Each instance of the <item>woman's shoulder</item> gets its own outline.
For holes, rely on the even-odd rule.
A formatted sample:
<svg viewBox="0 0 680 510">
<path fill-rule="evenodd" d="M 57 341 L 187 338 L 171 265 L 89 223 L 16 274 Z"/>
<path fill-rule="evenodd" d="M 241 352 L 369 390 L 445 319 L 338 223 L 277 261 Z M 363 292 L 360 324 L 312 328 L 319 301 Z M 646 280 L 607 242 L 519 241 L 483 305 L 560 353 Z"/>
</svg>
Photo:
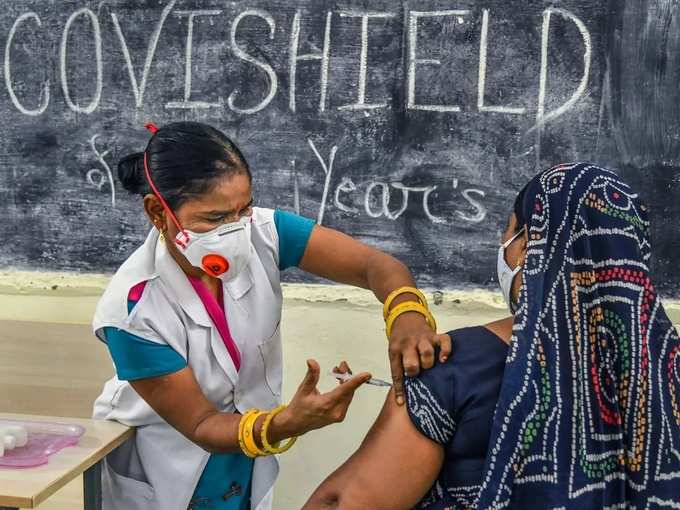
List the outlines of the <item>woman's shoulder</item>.
<svg viewBox="0 0 680 510">
<path fill-rule="evenodd" d="M 467 363 L 473 359 L 491 359 L 502 358 L 504 361 L 508 348 L 508 344 L 492 329 L 486 326 L 481 325 L 456 329 L 448 332 L 452 342 L 452 355 L 449 359 L 455 364 L 462 363 Z"/>
<path fill-rule="evenodd" d="M 495 372 L 502 371 L 507 354 L 508 346 L 503 340 L 484 326 L 475 326 L 456 329 L 448 332 L 452 343 L 452 352 L 445 362 L 439 362 L 437 350 L 435 365 L 429 369 L 421 371 L 417 378 L 424 384 L 431 387 L 438 387 L 443 385 L 450 389 L 460 383 L 466 385 L 468 379 L 480 373 Z"/>
<path fill-rule="evenodd" d="M 422 371 L 416 378 L 406 378 L 405 382 L 407 406 L 409 414 L 413 422 L 422 433 L 439 443 L 445 444 L 452 438 L 456 425 L 471 402 L 479 400 L 480 395 L 493 394 L 499 386 L 502 378 L 508 347 L 501 338 L 484 326 L 473 326 L 448 331 L 452 341 L 452 352 L 445 362 L 436 361 L 434 367 Z"/>
<path fill-rule="evenodd" d="M 127 303 L 128 295 L 133 288 L 138 287 L 143 283 L 155 280 L 158 276 L 155 263 L 156 253 L 156 246 L 158 242 L 158 233 L 154 227 L 149 233 L 144 243 L 137 248 L 121 265 L 111 278 L 98 303 L 95 318 L 99 315 L 103 315 L 111 319 L 115 317 L 122 318 L 127 316 Z M 149 284 L 143 287 L 151 287 Z"/>
<path fill-rule="evenodd" d="M 109 285 L 97 304 L 92 324 L 95 334 L 102 340 L 103 328 L 112 327 L 134 331 L 144 331 L 149 328 L 158 329 L 166 329 L 177 324 L 181 323 L 180 317 L 173 313 L 174 307 L 168 297 L 160 279 L 156 275 L 148 279 L 136 274 L 134 278 L 113 278 Z"/>
<path fill-rule="evenodd" d="M 120 266 L 113 276 L 108 287 L 115 286 L 120 283 L 126 284 L 130 281 L 137 281 L 150 280 L 158 275 L 156 264 L 156 251 L 159 237 L 159 233 L 155 228 L 151 228 L 144 242 L 134 250 Z"/>
<path fill-rule="evenodd" d="M 253 208 L 253 244 L 261 259 L 268 261 L 278 271 L 298 266 L 301 260 L 315 224 L 314 220 L 280 209 L 271 209 Z"/>
</svg>

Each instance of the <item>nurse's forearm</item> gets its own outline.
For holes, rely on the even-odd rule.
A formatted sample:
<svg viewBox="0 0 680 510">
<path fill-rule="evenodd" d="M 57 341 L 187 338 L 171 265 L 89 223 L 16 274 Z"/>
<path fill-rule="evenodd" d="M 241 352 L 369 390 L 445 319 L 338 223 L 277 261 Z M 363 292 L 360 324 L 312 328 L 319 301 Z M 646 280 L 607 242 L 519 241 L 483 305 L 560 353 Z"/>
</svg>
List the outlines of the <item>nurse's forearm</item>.
<svg viewBox="0 0 680 510">
<path fill-rule="evenodd" d="M 191 441 L 211 453 L 226 453 L 241 452 L 238 437 L 241 414 L 219 412 L 211 402 L 205 397 L 190 368 L 187 367 L 174 373 L 157 377 L 130 381 L 133 388 L 163 419 Z M 296 413 L 288 409 L 273 420 L 268 432 L 268 440 L 272 443 L 294 436 L 298 436 L 314 428 L 313 421 L 299 418 L 307 414 L 301 411 Z M 257 445 L 261 447 L 261 428 L 266 417 L 262 416 L 257 420 L 254 434 Z M 306 402 L 303 410 L 316 410 L 315 401 L 322 397 L 313 395 L 310 402 Z M 308 384 L 308 393 L 313 394 L 316 384 Z M 344 386 L 350 390 L 357 385 Z M 317 379 L 319 370 L 317 365 L 316 369 Z M 300 405 L 292 405 L 294 410 Z"/>
<path fill-rule="evenodd" d="M 199 446 L 212 453 L 242 452 L 238 440 L 238 426 L 242 416 L 238 414 L 218 413 L 206 417 L 197 427 L 193 439 Z M 276 415 L 267 429 L 267 439 L 270 444 L 274 444 L 292 437 L 302 435 L 310 430 L 304 424 L 289 418 L 285 411 Z M 261 438 L 262 430 L 267 414 L 258 417 L 253 430 L 253 436 L 258 447 L 263 449 L 263 444 Z"/>
<path fill-rule="evenodd" d="M 212 453 L 241 452 L 238 440 L 238 429 L 242 415 L 238 414 L 222 413 L 216 412 L 205 417 L 197 426 L 192 440 L 208 451 Z M 294 413 L 287 409 L 275 415 L 267 429 L 267 440 L 271 445 L 289 438 L 302 435 L 315 428 L 306 423 L 304 419 L 295 418 Z M 253 430 L 253 436 L 258 447 L 263 449 L 262 430 L 267 414 L 263 414 L 256 420 Z"/>
<path fill-rule="evenodd" d="M 207 451 L 211 453 L 228 453 L 241 452 L 238 440 L 239 423 L 241 418 L 241 414 L 229 413 L 222 413 L 215 411 L 198 422 L 190 439 Z"/>
<path fill-rule="evenodd" d="M 190 438 L 194 442 L 210 453 L 229 453 L 242 452 L 238 440 L 239 423 L 243 415 L 230 413 L 222 413 L 215 411 L 199 422 Z M 286 414 L 276 416 L 268 428 L 267 440 L 273 444 L 291 437 L 304 434 L 306 430 L 286 419 Z M 257 418 L 253 431 L 253 436 L 258 447 L 263 448 L 261 434 L 266 415 Z"/>
<path fill-rule="evenodd" d="M 409 269 L 402 263 L 393 257 L 335 230 L 316 225 L 311 235 L 299 268 L 303 270 L 337 282 L 370 289 L 382 303 L 394 289 L 404 286 L 415 286 L 415 281 Z M 394 304 L 407 300 L 416 300 L 416 296 L 405 294 L 395 299 Z"/>
<path fill-rule="evenodd" d="M 236 413 L 220 413 L 204 395 L 190 368 L 186 367 L 171 374 L 156 377 L 130 381 L 133 388 L 163 419 L 190 440 L 211 453 L 239 452 L 239 426 L 242 416 Z M 274 417 L 267 432 L 267 440 L 272 444 L 343 420 L 356 389 L 371 377 L 368 373 L 359 374 L 327 393 L 320 393 L 316 388 L 320 375 L 320 366 L 313 360 L 307 360 L 308 371 L 289 405 Z M 254 438 L 258 447 L 262 448 L 261 433 L 266 416 L 262 415 L 255 421 Z"/>
<path fill-rule="evenodd" d="M 396 289 L 405 286 L 416 287 L 415 281 L 409 269 L 402 263 L 396 259 L 382 252 L 376 252 L 366 260 L 366 287 L 372 291 L 380 302 L 384 302 L 388 295 Z M 392 303 L 397 304 L 403 301 L 417 299 L 416 295 L 404 294 L 396 298 Z"/>
<path fill-rule="evenodd" d="M 372 290 L 378 299 L 382 302 L 392 290 L 401 286 L 414 286 L 414 279 L 407 267 L 393 257 L 335 230 L 320 226 L 316 226 L 311 235 L 302 259 L 300 263 L 300 268 L 306 271 L 331 280 Z"/>
</svg>

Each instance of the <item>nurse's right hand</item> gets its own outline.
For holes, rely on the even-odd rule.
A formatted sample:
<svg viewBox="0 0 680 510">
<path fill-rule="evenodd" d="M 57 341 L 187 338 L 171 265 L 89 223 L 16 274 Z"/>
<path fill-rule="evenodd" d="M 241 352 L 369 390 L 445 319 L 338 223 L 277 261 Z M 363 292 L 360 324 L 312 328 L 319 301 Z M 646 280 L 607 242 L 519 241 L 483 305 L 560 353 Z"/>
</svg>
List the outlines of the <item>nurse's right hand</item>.
<svg viewBox="0 0 680 510">
<path fill-rule="evenodd" d="M 272 427 L 276 429 L 273 435 L 284 437 L 298 436 L 310 431 L 343 421 L 356 390 L 372 377 L 369 373 L 361 373 L 342 383 L 330 392 L 320 393 L 316 387 L 319 380 L 320 370 L 319 364 L 314 360 L 307 360 L 308 370 L 306 375 L 287 408 L 275 417 L 272 421 Z"/>
</svg>

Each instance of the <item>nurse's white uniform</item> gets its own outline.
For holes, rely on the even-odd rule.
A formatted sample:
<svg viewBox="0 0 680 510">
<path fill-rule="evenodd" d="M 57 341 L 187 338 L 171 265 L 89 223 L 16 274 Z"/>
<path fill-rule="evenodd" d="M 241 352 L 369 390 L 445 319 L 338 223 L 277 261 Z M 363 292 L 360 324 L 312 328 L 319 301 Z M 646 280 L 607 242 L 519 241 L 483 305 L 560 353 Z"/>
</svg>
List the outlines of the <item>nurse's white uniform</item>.
<svg viewBox="0 0 680 510">
<path fill-rule="evenodd" d="M 250 408 L 270 409 L 280 405 L 282 378 L 282 354 L 280 323 L 282 299 L 279 264 L 279 242 L 272 209 L 253 208 L 252 253 L 248 267 L 233 281 L 224 284 L 224 303 L 230 332 L 240 351 L 241 367 L 238 373 L 218 331 L 186 276 L 169 254 L 156 229 L 150 232 L 144 244 L 135 251 L 116 273 L 98 304 L 93 322 L 94 332 L 105 342 L 104 327 L 113 327 L 172 348 L 187 361 L 206 397 L 222 412 L 244 412 Z M 129 383 L 115 377 L 108 381 L 94 405 L 94 418 L 114 420 L 137 428 L 135 436 L 105 459 L 102 484 L 104 510 L 186 510 L 210 454 L 186 438 L 161 418 L 132 388 Z M 278 474 L 278 462 L 275 456 L 255 459 L 252 481 L 251 509 L 264 510 L 271 508 L 273 486 Z M 142 282 L 147 282 L 140 299 L 129 315 L 127 302 L 129 289 Z"/>
</svg>

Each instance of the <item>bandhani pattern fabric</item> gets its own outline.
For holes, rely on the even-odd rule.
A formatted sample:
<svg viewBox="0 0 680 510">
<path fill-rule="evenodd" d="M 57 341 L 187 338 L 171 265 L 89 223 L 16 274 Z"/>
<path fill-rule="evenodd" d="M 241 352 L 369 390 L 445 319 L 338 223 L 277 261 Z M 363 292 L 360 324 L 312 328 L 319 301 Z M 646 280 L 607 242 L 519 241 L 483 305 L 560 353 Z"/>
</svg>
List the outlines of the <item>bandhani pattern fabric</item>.
<svg viewBox="0 0 680 510">
<path fill-rule="evenodd" d="M 655 510 L 680 509 L 680 340 L 659 299 L 649 276 L 650 247 L 648 212 L 642 201 L 614 172 L 586 163 L 557 166 L 539 174 L 527 185 L 523 208 L 529 238 L 523 284 L 502 386 L 496 409 L 482 486 L 474 506 L 479 509 L 622 509 Z"/>
<path fill-rule="evenodd" d="M 449 412 L 440 405 L 437 399 L 423 382 L 414 378 L 408 378 L 405 387 L 407 394 L 407 400 L 409 404 L 409 410 L 412 415 L 426 434 L 426 436 L 441 444 L 445 444 L 451 440 L 456 430 L 456 424 Z"/>
</svg>

